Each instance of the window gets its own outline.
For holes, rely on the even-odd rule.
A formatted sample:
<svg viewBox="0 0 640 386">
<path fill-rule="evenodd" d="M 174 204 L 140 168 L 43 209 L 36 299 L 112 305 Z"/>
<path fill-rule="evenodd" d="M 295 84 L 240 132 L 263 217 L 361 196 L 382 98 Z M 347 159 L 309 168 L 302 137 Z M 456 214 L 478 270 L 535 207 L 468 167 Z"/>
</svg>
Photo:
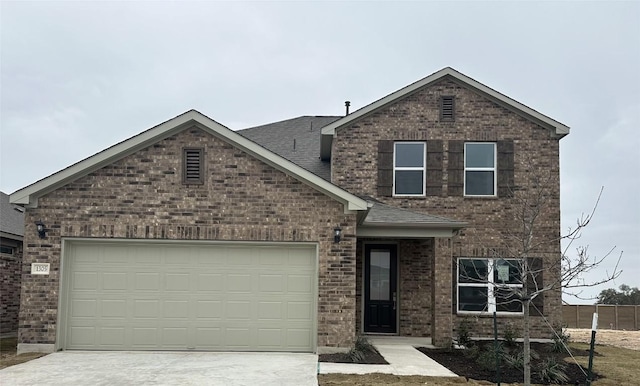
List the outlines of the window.
<svg viewBox="0 0 640 386">
<path fill-rule="evenodd" d="M 440 121 L 455 121 L 455 101 L 454 96 L 442 96 L 440 99 Z"/>
<path fill-rule="evenodd" d="M 514 259 L 482 259 L 460 258 L 458 262 L 458 281 L 457 308 L 458 312 L 474 312 L 523 313 L 522 302 L 517 300 L 517 294 L 522 287 L 520 260 Z"/>
<path fill-rule="evenodd" d="M 399 196 L 424 196 L 425 190 L 425 182 L 426 144 L 423 142 L 396 142 L 394 145 L 394 195 Z"/>
<path fill-rule="evenodd" d="M 496 143 L 465 143 L 464 154 L 464 192 L 465 196 L 496 196 Z"/>
<path fill-rule="evenodd" d="M 14 248 L 9 246 L 3 246 L 5 245 L 1 246 L 0 247 L 0 253 L 5 254 L 13 255 L 14 251 Z"/>
<path fill-rule="evenodd" d="M 204 184 L 204 177 L 203 148 L 185 148 L 183 151 L 183 184 Z"/>
</svg>

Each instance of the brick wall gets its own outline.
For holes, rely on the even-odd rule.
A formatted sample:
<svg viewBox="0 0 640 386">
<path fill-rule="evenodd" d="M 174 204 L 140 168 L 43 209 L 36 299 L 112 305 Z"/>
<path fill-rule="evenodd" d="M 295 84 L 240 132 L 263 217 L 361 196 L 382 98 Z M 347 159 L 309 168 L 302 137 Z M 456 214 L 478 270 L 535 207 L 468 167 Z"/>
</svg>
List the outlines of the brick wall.
<svg viewBox="0 0 640 386">
<path fill-rule="evenodd" d="M 18 319 L 20 303 L 20 292 L 22 269 L 22 252 L 21 247 L 15 245 L 14 254 L 0 254 L 0 334 L 18 333 Z M 3 245 L 5 244 L 3 239 Z"/>
<path fill-rule="evenodd" d="M 107 238 L 313 242 L 319 244 L 318 346 L 349 346 L 355 337 L 355 215 L 345 215 L 343 205 L 289 176 L 196 128 L 192 128 L 165 139 L 73 182 L 40 198 L 36 209 L 27 209 L 24 266 L 37 262 L 51 262 L 51 274 L 47 276 L 24 275 L 19 342 L 51 344 L 55 342 L 62 237 Z M 182 151 L 183 147 L 203 147 L 205 155 L 205 185 L 182 185 Z M 36 237 L 35 220 L 42 220 L 49 229 L 46 240 Z M 342 242 L 333 244 L 333 229 L 337 224 L 343 228 Z"/>
<path fill-rule="evenodd" d="M 489 256 L 494 249 L 504 251 L 516 244 L 509 241 L 513 230 L 517 228 L 516 214 L 522 200 L 532 191 L 533 177 L 550 178 L 544 184 L 549 190 L 549 202 L 545 204 L 535 227 L 534 242 L 557 239 L 560 231 L 559 187 L 559 142 L 551 136 L 550 131 L 456 83 L 445 79 L 404 98 L 337 131 L 332 147 L 332 182 L 356 194 L 369 195 L 385 203 L 431 214 L 443 216 L 467 222 L 469 226 L 451 241 L 451 258 Z M 476 198 L 456 196 L 449 193 L 448 182 L 451 177 L 448 172 L 448 141 L 495 141 L 512 140 L 514 145 L 514 183 L 518 189 L 512 198 Z M 428 141 L 443 140 L 442 192 L 439 196 L 393 198 L 379 195 L 377 188 L 377 163 L 378 144 L 380 140 Z M 560 253 L 560 245 L 558 241 L 545 242 L 535 251 L 536 256 L 545 258 L 545 281 L 556 279 L 561 271 L 557 264 Z M 559 291 L 544 294 L 544 311 L 553 322 L 561 319 L 561 299 Z M 455 95 L 455 122 L 439 122 L 439 98 L 443 95 Z M 533 318 L 534 328 L 542 333 L 544 329 L 541 318 Z M 447 317 L 442 313 L 441 318 L 451 318 L 451 306 Z M 454 296 L 449 287 L 447 297 Z M 484 334 L 484 329 L 480 328 L 478 332 Z"/>
</svg>

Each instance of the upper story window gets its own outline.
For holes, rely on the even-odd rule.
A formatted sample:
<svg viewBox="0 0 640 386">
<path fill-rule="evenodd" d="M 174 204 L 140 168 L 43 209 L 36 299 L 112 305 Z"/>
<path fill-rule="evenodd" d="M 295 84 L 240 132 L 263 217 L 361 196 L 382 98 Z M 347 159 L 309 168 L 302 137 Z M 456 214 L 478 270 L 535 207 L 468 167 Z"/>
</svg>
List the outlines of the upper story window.
<svg viewBox="0 0 640 386">
<path fill-rule="evenodd" d="M 523 313 L 523 305 L 517 298 L 518 292 L 523 288 L 520 259 L 484 259 L 460 258 L 458 261 L 457 312 L 478 312 Z"/>
<path fill-rule="evenodd" d="M 440 121 L 455 121 L 455 96 L 442 96 L 440 99 Z"/>
<path fill-rule="evenodd" d="M 204 184 L 204 171 L 203 148 L 185 148 L 183 151 L 183 184 Z"/>
<path fill-rule="evenodd" d="M 464 148 L 464 196 L 496 196 L 496 143 L 471 143 L 465 143 Z"/>
<path fill-rule="evenodd" d="M 393 169 L 394 175 L 393 192 L 395 196 L 425 196 L 426 158 L 426 143 L 422 142 L 396 142 L 394 145 L 394 165 Z"/>
</svg>

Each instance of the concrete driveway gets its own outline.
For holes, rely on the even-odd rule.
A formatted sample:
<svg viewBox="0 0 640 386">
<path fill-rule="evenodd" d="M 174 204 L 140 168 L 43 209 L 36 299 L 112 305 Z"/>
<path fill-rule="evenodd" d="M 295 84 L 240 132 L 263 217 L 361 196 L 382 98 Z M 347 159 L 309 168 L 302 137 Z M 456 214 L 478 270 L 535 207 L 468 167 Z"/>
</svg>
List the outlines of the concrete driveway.
<svg viewBox="0 0 640 386">
<path fill-rule="evenodd" d="M 68 351 L 54 353 L 41 358 L 0 370 L 0 382 L 3 386 L 14 385 L 254 385 L 310 385 L 317 386 L 317 356 L 313 354 L 285 353 L 221 353 L 199 352 L 106 352 Z"/>
</svg>

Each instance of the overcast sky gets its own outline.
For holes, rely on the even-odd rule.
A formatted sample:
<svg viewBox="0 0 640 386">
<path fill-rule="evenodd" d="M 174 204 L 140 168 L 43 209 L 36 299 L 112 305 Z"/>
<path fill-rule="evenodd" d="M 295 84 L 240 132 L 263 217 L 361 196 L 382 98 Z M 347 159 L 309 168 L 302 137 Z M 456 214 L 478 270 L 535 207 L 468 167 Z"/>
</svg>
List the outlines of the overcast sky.
<svg viewBox="0 0 640 386">
<path fill-rule="evenodd" d="M 627 284 L 640 287 L 640 2 L 302 2 L 1 2 L 1 78 L 0 191 L 11 193 L 95 153 L 192 108 L 235 130 L 303 115 L 343 115 L 345 99 L 352 101 L 352 111 L 447 66 L 451 67 L 571 127 L 571 134 L 561 141 L 561 191 L 563 231 L 573 225 L 582 212 L 590 212 L 601 186 L 606 187 L 595 218 L 580 241 L 596 257 L 615 246 L 617 253 L 625 251 L 620 266 L 624 272 L 615 283 L 586 290 L 583 295 L 597 295 L 602 289 Z M 614 257 L 602 270 L 613 269 Z M 585 277 L 589 281 L 602 272 Z"/>
</svg>

